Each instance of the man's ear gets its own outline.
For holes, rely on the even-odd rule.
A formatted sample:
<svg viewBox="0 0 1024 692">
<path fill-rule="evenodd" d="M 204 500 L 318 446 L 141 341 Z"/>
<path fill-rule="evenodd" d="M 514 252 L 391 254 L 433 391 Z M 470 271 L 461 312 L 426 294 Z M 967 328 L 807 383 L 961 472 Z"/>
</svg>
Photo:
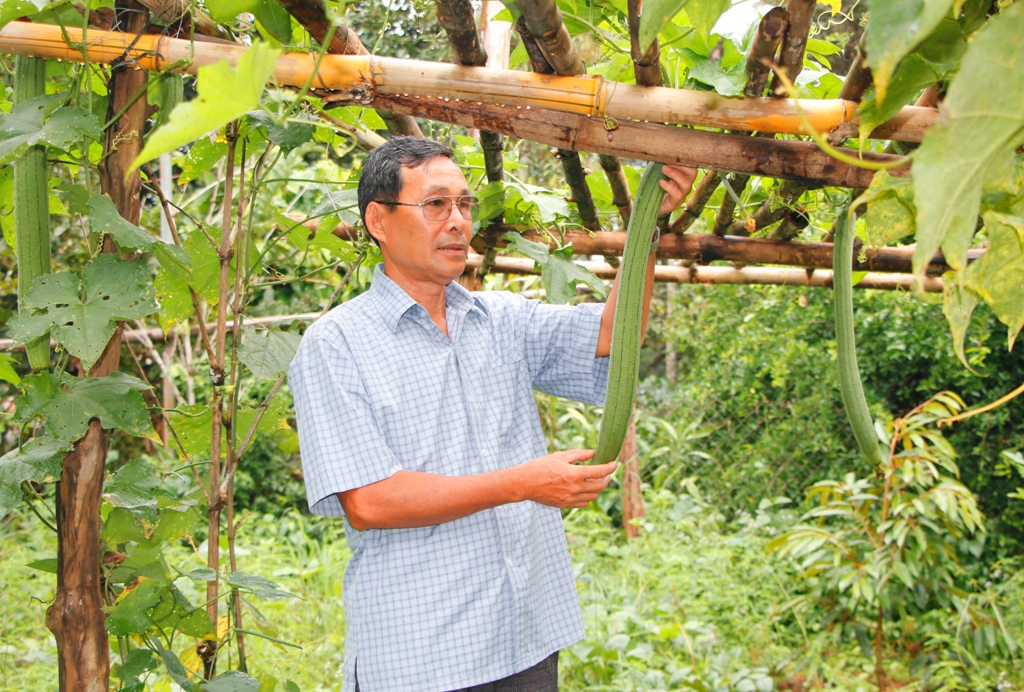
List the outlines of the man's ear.
<svg viewBox="0 0 1024 692">
<path fill-rule="evenodd" d="M 387 212 L 384 205 L 374 202 L 370 202 L 367 207 L 365 215 L 367 232 L 379 242 L 384 238 L 386 241 L 387 229 L 387 225 L 385 217 Z"/>
</svg>

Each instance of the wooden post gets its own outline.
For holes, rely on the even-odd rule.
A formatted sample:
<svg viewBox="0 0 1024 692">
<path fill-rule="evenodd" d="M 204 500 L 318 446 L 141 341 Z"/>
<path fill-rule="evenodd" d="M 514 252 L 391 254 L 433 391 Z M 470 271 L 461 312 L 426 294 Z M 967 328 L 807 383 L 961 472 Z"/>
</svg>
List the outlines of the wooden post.
<svg viewBox="0 0 1024 692">
<path fill-rule="evenodd" d="M 642 493 L 641 489 L 636 430 L 636 413 L 634 409 L 619 458 L 624 467 L 622 478 L 622 500 L 623 522 L 627 539 L 637 538 L 641 532 L 641 528 L 634 522 L 645 516 Z"/>
</svg>

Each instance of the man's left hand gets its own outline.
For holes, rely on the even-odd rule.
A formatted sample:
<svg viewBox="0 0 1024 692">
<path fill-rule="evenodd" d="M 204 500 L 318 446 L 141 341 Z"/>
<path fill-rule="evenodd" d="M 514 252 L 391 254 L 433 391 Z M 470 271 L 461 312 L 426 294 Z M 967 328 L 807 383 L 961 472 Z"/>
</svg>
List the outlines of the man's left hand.
<svg viewBox="0 0 1024 692">
<path fill-rule="evenodd" d="M 660 181 L 661 186 L 665 191 L 665 195 L 659 210 L 659 216 L 665 216 L 679 208 L 692 189 L 697 173 L 697 168 L 670 165 L 666 164 L 662 170 L 664 177 Z"/>
</svg>

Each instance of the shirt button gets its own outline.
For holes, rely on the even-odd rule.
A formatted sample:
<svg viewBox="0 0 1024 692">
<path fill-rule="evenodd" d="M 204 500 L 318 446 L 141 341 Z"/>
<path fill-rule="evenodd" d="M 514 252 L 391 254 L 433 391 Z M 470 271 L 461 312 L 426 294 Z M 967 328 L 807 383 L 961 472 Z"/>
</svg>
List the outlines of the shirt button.
<svg viewBox="0 0 1024 692">
<path fill-rule="evenodd" d="M 488 451 L 486 448 L 482 448 L 484 449 L 481 449 L 481 455 L 484 457 L 488 456 Z"/>
</svg>

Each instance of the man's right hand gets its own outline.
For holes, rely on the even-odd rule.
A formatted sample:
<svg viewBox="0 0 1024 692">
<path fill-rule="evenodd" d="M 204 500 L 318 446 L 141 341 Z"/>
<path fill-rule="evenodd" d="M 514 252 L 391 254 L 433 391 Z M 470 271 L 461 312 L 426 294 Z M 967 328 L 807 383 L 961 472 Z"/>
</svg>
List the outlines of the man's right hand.
<svg viewBox="0 0 1024 692">
<path fill-rule="evenodd" d="M 618 467 L 618 463 L 613 461 L 605 464 L 577 466 L 577 462 L 585 461 L 593 457 L 594 450 L 576 449 L 546 455 L 532 460 L 517 467 L 523 499 L 563 509 L 584 507 L 595 499 L 605 488 L 611 480 L 611 475 Z"/>
</svg>

